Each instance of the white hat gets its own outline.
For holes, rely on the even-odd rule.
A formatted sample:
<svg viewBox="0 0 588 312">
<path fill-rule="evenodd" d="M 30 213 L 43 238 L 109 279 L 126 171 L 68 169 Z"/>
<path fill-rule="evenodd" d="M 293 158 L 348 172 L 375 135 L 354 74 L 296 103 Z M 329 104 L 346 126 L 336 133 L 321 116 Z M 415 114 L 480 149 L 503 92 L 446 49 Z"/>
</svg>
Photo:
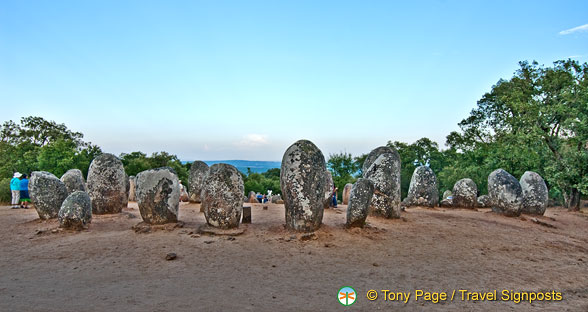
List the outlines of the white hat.
<svg viewBox="0 0 588 312">
<path fill-rule="evenodd" d="M 17 172 L 15 172 L 13 177 L 15 178 L 19 178 L 23 175 L 21 173 Z"/>
</svg>

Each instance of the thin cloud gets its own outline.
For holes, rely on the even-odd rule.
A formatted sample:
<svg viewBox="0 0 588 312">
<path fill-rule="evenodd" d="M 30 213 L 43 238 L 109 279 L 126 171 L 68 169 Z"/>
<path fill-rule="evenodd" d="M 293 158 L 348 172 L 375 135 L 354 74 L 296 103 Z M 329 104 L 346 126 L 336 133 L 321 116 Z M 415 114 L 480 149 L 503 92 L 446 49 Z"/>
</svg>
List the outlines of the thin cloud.
<svg viewBox="0 0 588 312">
<path fill-rule="evenodd" d="M 588 24 L 585 24 L 580 26 L 565 30 L 559 32 L 559 35 L 566 35 L 571 34 L 577 32 L 583 32 L 588 31 Z"/>
<path fill-rule="evenodd" d="M 254 147 L 263 146 L 269 144 L 268 137 L 267 135 L 257 134 L 248 134 L 244 136 L 242 140 L 236 143 L 237 146 L 248 147 Z"/>
</svg>

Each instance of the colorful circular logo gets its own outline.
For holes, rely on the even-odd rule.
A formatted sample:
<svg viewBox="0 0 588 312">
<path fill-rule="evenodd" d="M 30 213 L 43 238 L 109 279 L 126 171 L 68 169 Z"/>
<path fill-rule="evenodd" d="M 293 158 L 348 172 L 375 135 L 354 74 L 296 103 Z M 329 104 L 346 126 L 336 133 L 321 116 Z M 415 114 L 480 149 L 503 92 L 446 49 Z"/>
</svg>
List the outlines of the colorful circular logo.
<svg viewBox="0 0 588 312">
<path fill-rule="evenodd" d="M 340 304 L 344 306 L 348 306 L 353 304 L 357 298 L 356 293 L 354 289 L 348 286 L 343 286 L 338 292 L 337 296 Z"/>
</svg>

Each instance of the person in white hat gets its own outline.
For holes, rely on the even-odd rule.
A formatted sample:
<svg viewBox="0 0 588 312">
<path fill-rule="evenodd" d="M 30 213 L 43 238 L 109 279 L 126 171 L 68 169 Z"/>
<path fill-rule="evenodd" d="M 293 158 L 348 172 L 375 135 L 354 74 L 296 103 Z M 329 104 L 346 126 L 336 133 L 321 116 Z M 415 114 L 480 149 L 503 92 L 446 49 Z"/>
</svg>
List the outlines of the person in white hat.
<svg viewBox="0 0 588 312">
<path fill-rule="evenodd" d="M 10 187 L 12 195 L 12 208 L 15 209 L 19 208 L 20 194 L 20 179 L 19 179 L 22 175 L 21 173 L 17 172 L 15 172 L 13 177 L 10 182 Z"/>
</svg>

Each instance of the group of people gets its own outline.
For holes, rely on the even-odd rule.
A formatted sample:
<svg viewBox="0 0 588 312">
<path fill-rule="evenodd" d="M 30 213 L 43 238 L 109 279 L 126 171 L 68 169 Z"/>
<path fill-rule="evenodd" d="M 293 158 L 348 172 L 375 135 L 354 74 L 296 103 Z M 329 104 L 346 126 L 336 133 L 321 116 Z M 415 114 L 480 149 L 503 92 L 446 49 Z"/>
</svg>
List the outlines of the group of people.
<svg viewBox="0 0 588 312">
<path fill-rule="evenodd" d="M 22 174 L 18 172 L 15 172 L 10 182 L 10 187 L 12 195 L 12 209 L 17 209 L 19 208 L 28 209 L 28 204 L 30 201 L 29 195 L 28 188 L 29 181 L 26 174 Z"/>
</svg>

